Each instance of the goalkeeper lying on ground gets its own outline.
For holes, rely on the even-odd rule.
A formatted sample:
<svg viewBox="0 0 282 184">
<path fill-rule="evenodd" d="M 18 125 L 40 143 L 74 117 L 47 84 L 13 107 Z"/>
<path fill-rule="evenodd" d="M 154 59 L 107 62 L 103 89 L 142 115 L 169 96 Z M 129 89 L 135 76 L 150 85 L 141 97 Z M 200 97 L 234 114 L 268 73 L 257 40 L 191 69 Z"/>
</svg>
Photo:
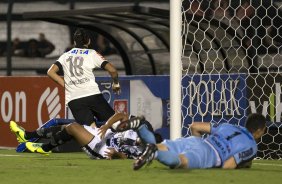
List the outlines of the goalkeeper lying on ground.
<svg viewBox="0 0 282 184">
<path fill-rule="evenodd" d="M 209 123 L 201 123 L 203 122 L 193 123 L 190 128 L 192 136 L 185 138 L 180 138 L 173 141 L 169 140 L 166 140 L 160 144 L 156 144 L 154 137 L 150 131 L 142 124 L 142 121 L 130 121 L 121 123 L 117 128 L 117 131 L 124 131 L 130 129 L 136 130 L 143 141 L 147 143 L 146 149 L 140 157 L 134 162 L 133 166 L 134 170 L 138 170 L 143 166 L 152 162 L 153 159 L 156 159 L 163 164 L 172 168 L 209 168 L 220 167 L 226 169 L 231 169 L 245 167 L 250 167 L 252 159 L 256 156 L 257 150 L 256 140 L 260 139 L 266 128 L 266 120 L 264 116 L 259 114 L 250 114 L 246 121 L 245 127 L 233 125 L 225 123 L 217 126 L 213 126 Z M 209 134 L 208 138 L 202 138 L 202 134 Z"/>
<path fill-rule="evenodd" d="M 111 117 L 103 127 L 102 129 L 97 128 L 94 122 L 91 126 L 83 126 L 75 122 L 69 124 L 65 126 L 57 126 L 46 128 L 42 128 L 38 130 L 31 132 L 26 131 L 20 127 L 13 121 L 10 122 L 11 131 L 15 133 L 19 142 L 26 142 L 26 146 L 29 151 L 44 154 L 50 154 L 52 149 L 70 140 L 70 137 L 74 138 L 82 147 L 82 150 L 86 152 L 89 157 L 94 159 L 98 159 L 127 158 L 136 158 L 141 155 L 144 148 L 144 146 L 140 141 L 136 132 L 132 130 L 127 131 L 118 133 L 117 132 L 113 132 L 111 128 L 114 123 L 128 120 L 129 116 L 122 113 L 117 113 Z M 48 138 L 51 140 L 47 143 L 34 143 L 27 141 L 32 138 Z M 153 131 L 152 127 L 148 121 L 144 122 L 149 129 Z"/>
</svg>

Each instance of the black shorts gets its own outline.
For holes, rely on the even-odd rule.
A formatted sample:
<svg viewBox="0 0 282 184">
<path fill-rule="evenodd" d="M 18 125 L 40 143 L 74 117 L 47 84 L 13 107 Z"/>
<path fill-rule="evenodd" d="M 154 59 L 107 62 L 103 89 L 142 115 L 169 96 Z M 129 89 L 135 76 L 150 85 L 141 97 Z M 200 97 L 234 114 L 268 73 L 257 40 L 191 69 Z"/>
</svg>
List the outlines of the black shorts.
<svg viewBox="0 0 282 184">
<path fill-rule="evenodd" d="M 94 122 L 95 122 L 96 118 L 100 123 L 108 120 L 115 113 L 113 109 L 105 99 L 102 94 L 96 94 L 98 95 L 93 95 L 73 100 L 68 103 L 68 107 L 69 107 L 76 121 L 80 124 L 85 125 L 89 125 Z"/>
</svg>

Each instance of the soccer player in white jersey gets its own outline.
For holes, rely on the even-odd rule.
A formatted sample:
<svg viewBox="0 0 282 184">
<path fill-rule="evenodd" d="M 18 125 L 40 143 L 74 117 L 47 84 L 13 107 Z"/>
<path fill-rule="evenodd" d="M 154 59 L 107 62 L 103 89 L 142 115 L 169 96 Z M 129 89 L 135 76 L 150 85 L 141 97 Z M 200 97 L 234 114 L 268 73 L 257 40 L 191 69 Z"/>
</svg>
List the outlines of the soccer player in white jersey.
<svg viewBox="0 0 282 184">
<path fill-rule="evenodd" d="M 136 130 L 143 141 L 147 143 L 146 148 L 142 155 L 134 163 L 133 167 L 136 171 L 146 164 L 151 163 L 153 159 L 156 159 L 163 164 L 172 168 L 209 168 L 218 167 L 226 169 L 230 169 L 246 167 L 250 167 L 251 163 L 257 152 L 257 146 L 256 141 L 259 140 L 264 133 L 266 128 L 266 120 L 263 115 L 254 113 L 248 116 L 245 127 L 224 123 L 217 126 L 213 126 L 209 123 L 201 122 L 193 123 L 190 127 L 192 136 L 185 138 L 181 138 L 174 140 L 164 140 L 161 144 L 157 144 L 151 133 L 147 130 L 146 126 L 142 126 L 142 121 L 134 120 L 121 123 L 117 128 L 117 131 L 122 131 L 130 129 Z M 204 134 L 209 134 L 206 138 L 201 137 Z"/>
<path fill-rule="evenodd" d="M 95 122 L 90 126 L 85 125 L 81 125 L 75 122 L 71 123 L 66 126 L 53 127 L 37 129 L 36 131 L 32 132 L 25 131 L 22 127 L 19 126 L 13 121 L 10 122 L 10 126 L 11 130 L 16 135 L 18 142 L 26 142 L 26 147 L 32 152 L 44 154 L 51 154 L 51 149 L 64 143 L 66 141 L 59 136 L 58 136 L 57 132 L 63 129 L 67 132 L 69 136 L 73 138 L 79 143 L 90 158 L 97 159 L 101 159 L 108 158 L 106 159 L 119 158 L 137 158 L 141 155 L 143 150 L 145 146 L 140 141 L 139 137 L 135 131 L 130 130 L 123 132 L 113 132 L 111 126 L 117 122 L 127 121 L 129 118 L 133 117 L 123 113 L 115 113 L 107 122 L 107 123 L 100 128 L 96 127 Z M 27 142 L 32 138 L 47 138 L 51 140 L 45 144 L 39 143 Z M 149 122 L 143 122 L 146 126 L 149 131 L 153 132 L 153 128 Z"/>
<path fill-rule="evenodd" d="M 74 43 L 75 47 L 69 51 L 61 55 L 55 64 L 52 65 L 47 72 L 48 76 L 60 85 L 65 88 L 65 100 L 66 104 L 70 109 L 76 121 L 81 124 L 89 125 L 95 121 L 94 116 L 99 122 L 107 121 L 114 113 L 114 111 L 104 98 L 95 80 L 93 72 L 94 68 L 101 68 L 107 71 L 111 76 L 113 81 L 112 88 L 115 93 L 120 93 L 120 85 L 118 79 L 118 73 L 114 66 L 98 53 L 95 50 L 88 48 L 91 42 L 91 40 L 87 31 L 83 29 L 77 29 L 74 35 Z M 64 74 L 64 78 L 60 77 L 57 73 L 62 70 Z"/>
</svg>

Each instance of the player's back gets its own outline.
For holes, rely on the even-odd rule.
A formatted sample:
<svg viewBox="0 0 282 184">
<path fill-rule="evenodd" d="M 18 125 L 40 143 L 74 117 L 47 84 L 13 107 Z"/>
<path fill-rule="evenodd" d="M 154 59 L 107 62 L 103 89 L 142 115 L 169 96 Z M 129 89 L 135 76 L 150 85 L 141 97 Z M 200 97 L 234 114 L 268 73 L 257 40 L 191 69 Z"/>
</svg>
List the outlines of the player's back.
<svg viewBox="0 0 282 184">
<path fill-rule="evenodd" d="M 75 99 L 92 95 L 101 93 L 95 80 L 95 77 L 93 73 L 93 68 L 100 68 L 105 59 L 94 50 L 90 49 L 73 48 L 69 51 L 63 54 L 58 60 L 62 66 L 64 73 L 64 77 L 66 90 L 67 96 L 68 94 L 69 101 Z"/>
<path fill-rule="evenodd" d="M 257 150 L 257 146 L 255 141 L 252 135 L 246 128 L 239 126 L 238 126 L 225 123 L 213 128 L 212 126 L 211 131 L 211 135 L 205 139 L 217 150 L 217 151 L 223 163 L 225 161 L 233 155 L 236 161 L 236 162 L 240 162 L 242 160 L 247 160 L 253 158 L 256 154 Z"/>
</svg>

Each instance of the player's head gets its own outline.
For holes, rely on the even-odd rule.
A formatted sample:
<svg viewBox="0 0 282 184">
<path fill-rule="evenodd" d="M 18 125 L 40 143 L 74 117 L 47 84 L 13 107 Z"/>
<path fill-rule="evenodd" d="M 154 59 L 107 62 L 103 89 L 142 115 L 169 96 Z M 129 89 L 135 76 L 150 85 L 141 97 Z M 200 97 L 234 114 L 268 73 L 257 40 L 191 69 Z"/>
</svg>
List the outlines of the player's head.
<svg viewBox="0 0 282 184">
<path fill-rule="evenodd" d="M 245 126 L 253 135 L 255 139 L 257 139 L 261 137 L 263 135 L 266 128 L 266 119 L 262 114 L 254 113 L 252 114 L 250 114 L 247 118 Z"/>
<path fill-rule="evenodd" d="M 90 44 L 90 37 L 87 31 L 81 28 L 80 28 L 76 30 L 74 34 L 74 43 L 76 48 L 84 48 L 89 46 Z"/>
</svg>

